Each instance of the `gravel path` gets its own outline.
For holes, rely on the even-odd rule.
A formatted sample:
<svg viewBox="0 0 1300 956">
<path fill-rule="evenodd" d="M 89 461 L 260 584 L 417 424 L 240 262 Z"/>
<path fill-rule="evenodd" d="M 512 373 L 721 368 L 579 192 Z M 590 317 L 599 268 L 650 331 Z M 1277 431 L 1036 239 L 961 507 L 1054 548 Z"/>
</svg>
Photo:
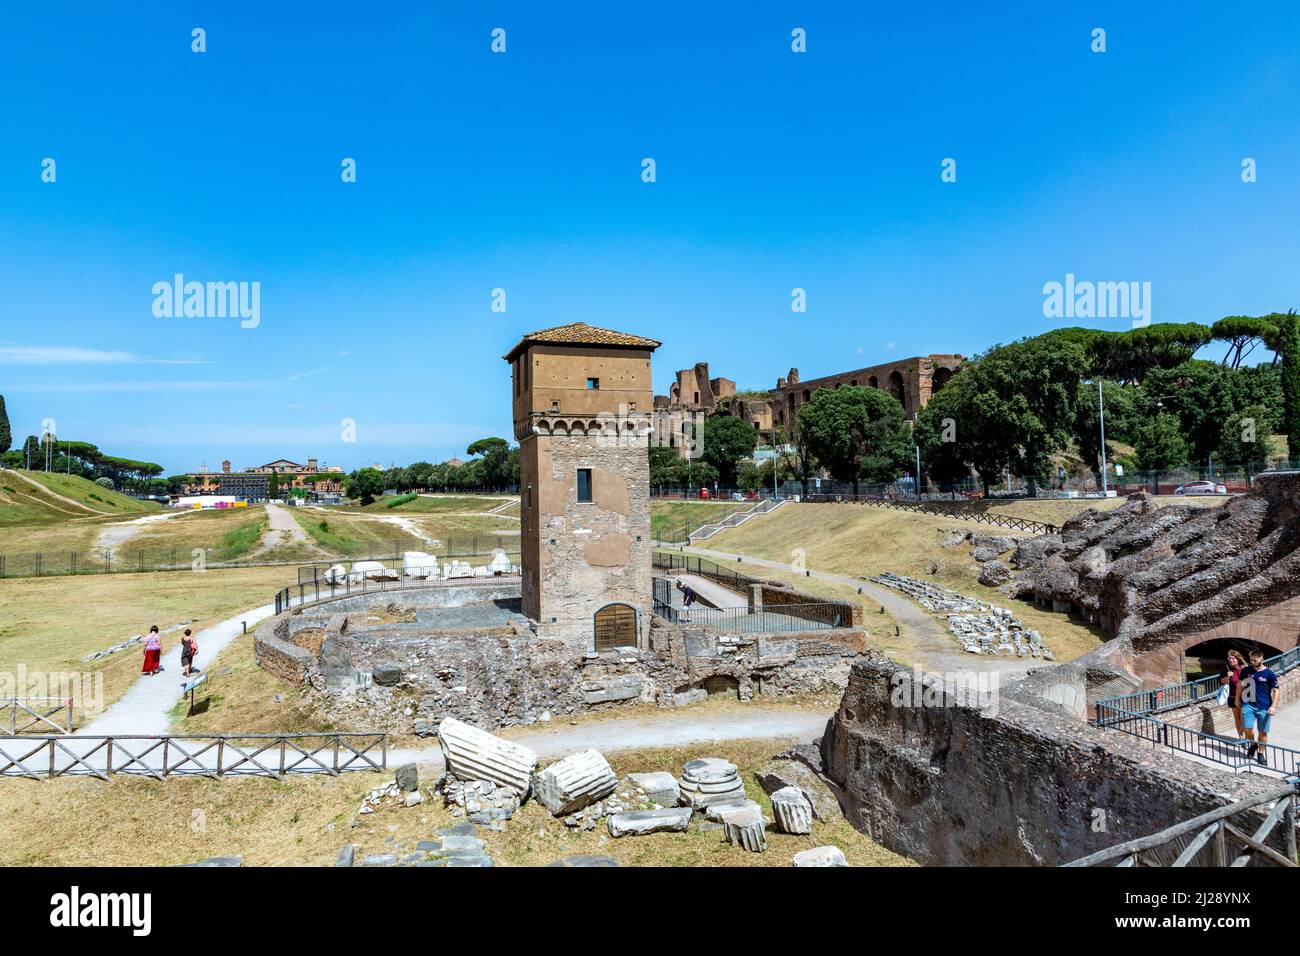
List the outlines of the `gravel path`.
<svg viewBox="0 0 1300 956">
<path fill-rule="evenodd" d="M 940 620 L 902 594 L 862 578 L 808 569 L 808 577 L 858 588 L 886 609 L 907 639 L 921 667 L 927 671 L 937 673 L 997 672 L 1009 678 L 1018 677 L 1030 669 L 1044 666 L 1043 661 L 975 655 L 964 652 Z M 693 547 L 690 552 L 733 563 L 741 559 L 739 570 L 743 571 L 743 565 L 792 572 L 797 571 L 792 565 L 751 556 Z"/>
</svg>

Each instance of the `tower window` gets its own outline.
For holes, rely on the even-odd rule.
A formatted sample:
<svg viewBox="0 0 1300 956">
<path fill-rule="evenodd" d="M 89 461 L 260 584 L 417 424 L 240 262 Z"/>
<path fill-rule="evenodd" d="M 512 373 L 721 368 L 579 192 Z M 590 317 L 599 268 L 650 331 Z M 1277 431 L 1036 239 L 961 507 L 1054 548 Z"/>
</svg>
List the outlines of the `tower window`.
<svg viewBox="0 0 1300 956">
<path fill-rule="evenodd" d="M 586 386 L 588 390 L 598 390 L 600 386 L 599 383 L 599 378 L 588 377 L 587 380 L 587 384 Z"/>
<path fill-rule="evenodd" d="M 591 469 L 587 468 L 577 469 L 577 500 L 580 502 L 592 502 Z"/>
</svg>

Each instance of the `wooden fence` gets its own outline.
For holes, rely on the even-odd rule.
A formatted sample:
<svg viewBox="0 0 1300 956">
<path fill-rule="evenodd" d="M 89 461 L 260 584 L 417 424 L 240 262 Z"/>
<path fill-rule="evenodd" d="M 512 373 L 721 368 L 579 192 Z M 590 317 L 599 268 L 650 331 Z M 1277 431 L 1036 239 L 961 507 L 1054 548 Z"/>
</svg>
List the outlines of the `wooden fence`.
<svg viewBox="0 0 1300 956">
<path fill-rule="evenodd" d="M 69 734 L 74 733 L 73 698 L 33 697 L 0 699 L 0 735 L 13 736 L 30 732 L 43 733 Z M 61 723 L 54 718 L 59 714 L 65 714 Z"/>
<path fill-rule="evenodd" d="M 1068 867 L 1112 866 L 1123 867 L 1169 867 L 1210 866 L 1239 868 L 1255 863 L 1293 868 L 1300 865 L 1297 855 L 1296 808 L 1297 793 L 1294 785 L 1286 784 L 1273 789 L 1262 795 L 1219 808 L 1146 837 L 1132 840 L 1068 863 Z M 1268 805 L 1269 813 L 1251 834 L 1228 821 L 1236 816 L 1241 826 L 1250 826 L 1240 818 L 1249 815 L 1257 819 L 1257 815 L 1249 812 Z M 1281 849 L 1268 845 L 1268 840 L 1280 822 L 1283 828 L 1280 837 Z"/>
<path fill-rule="evenodd" d="M 197 775 L 215 778 L 231 775 L 258 775 L 282 779 L 288 773 L 324 773 L 335 776 L 347 770 L 385 770 L 387 765 L 387 733 L 302 733 L 298 734 L 49 736 L 0 737 L 0 775 L 39 779 L 70 775 L 89 775 L 107 780 L 112 774 L 135 774 L 161 779 L 177 775 Z"/>
</svg>

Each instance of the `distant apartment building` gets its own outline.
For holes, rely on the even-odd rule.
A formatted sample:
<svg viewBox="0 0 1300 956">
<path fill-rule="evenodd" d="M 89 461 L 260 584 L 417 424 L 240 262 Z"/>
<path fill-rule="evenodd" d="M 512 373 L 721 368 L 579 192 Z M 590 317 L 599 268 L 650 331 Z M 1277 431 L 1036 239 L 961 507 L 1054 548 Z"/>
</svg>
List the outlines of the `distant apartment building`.
<svg viewBox="0 0 1300 956">
<path fill-rule="evenodd" d="M 342 492 L 345 478 L 343 468 L 336 466 L 320 467 L 318 458 L 308 458 L 305 465 L 286 459 L 279 459 L 259 466 L 233 471 L 230 460 L 223 460 L 220 473 L 201 470 L 187 475 L 188 480 L 184 487 L 185 495 L 210 494 L 233 495 L 256 500 L 268 497 L 270 476 L 277 475 L 280 492 L 292 489 L 303 489 L 321 494 L 336 494 Z"/>
</svg>

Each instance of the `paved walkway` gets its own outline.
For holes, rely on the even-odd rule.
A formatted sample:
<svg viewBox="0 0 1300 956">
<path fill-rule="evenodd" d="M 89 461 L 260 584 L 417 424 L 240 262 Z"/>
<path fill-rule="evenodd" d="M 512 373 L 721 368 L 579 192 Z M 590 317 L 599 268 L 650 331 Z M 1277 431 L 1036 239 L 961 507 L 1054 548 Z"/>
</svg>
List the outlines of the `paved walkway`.
<svg viewBox="0 0 1300 956">
<path fill-rule="evenodd" d="M 180 641 L 162 656 L 163 671 L 152 677 L 141 675 L 124 696 L 106 710 L 101 716 L 76 731 L 78 736 L 121 734 L 163 734 L 168 731 L 171 710 L 181 699 Z M 199 647 L 198 664 L 204 671 L 216 655 L 242 633 L 244 623 L 249 629 L 274 614 L 274 605 L 268 604 L 239 614 L 196 632 Z"/>
</svg>

